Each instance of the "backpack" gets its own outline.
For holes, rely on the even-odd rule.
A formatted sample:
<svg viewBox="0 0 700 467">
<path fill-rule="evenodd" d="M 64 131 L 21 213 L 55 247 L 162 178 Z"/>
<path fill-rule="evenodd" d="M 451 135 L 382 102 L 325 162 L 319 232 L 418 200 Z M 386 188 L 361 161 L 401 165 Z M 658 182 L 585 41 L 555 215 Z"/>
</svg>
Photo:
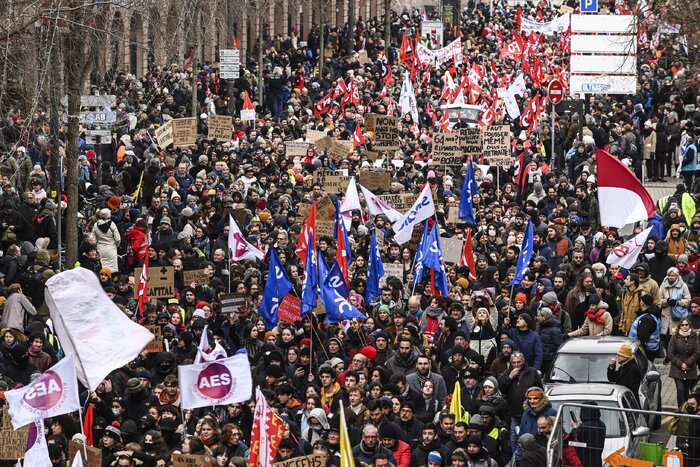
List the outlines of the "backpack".
<svg viewBox="0 0 700 467">
<path fill-rule="evenodd" d="M 126 194 L 125 192 L 124 177 L 124 173 L 123 171 L 119 171 L 113 176 L 113 180 L 116 182 L 116 186 L 120 194 Z"/>
<path fill-rule="evenodd" d="M 50 268 L 44 266 L 38 267 L 35 265 L 25 270 L 19 277 L 18 282 L 22 289 L 23 294 L 28 297 L 33 305 L 37 308 L 43 304 L 44 300 L 44 287 L 46 282 L 43 273 Z"/>
</svg>

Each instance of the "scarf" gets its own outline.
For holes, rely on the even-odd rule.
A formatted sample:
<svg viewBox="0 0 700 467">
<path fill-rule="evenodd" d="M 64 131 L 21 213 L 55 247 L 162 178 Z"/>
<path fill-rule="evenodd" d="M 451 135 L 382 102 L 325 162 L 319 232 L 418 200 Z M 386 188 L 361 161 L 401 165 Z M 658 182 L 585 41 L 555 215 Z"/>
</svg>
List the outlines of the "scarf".
<svg viewBox="0 0 700 467">
<path fill-rule="evenodd" d="M 681 330 L 679 330 L 679 335 L 681 335 L 683 337 L 688 337 L 692 335 L 692 330 L 685 331 Z"/>
<path fill-rule="evenodd" d="M 685 274 L 690 268 L 689 264 L 682 265 L 684 264 L 680 263 L 676 265 L 676 267 L 681 275 Z"/>
<path fill-rule="evenodd" d="M 484 394 L 481 398 L 484 403 L 487 403 L 495 407 L 503 401 L 503 399 L 502 395 L 500 391 L 497 391 L 496 393 L 492 395 L 488 395 Z"/>
<path fill-rule="evenodd" d="M 439 318 L 443 312 L 442 308 L 438 307 L 430 307 L 426 308 L 425 313 L 429 316 L 435 319 Z"/>
<path fill-rule="evenodd" d="M 605 323 L 603 316 L 605 309 L 597 309 L 593 306 L 588 309 L 586 313 L 586 317 L 590 320 L 596 323 L 601 325 Z"/>
<path fill-rule="evenodd" d="M 43 351 L 44 350 L 40 349 L 37 351 L 33 350 L 32 346 L 31 348 L 30 346 L 27 351 L 27 353 L 29 356 L 36 357 L 40 356 L 40 355 Z"/>
</svg>

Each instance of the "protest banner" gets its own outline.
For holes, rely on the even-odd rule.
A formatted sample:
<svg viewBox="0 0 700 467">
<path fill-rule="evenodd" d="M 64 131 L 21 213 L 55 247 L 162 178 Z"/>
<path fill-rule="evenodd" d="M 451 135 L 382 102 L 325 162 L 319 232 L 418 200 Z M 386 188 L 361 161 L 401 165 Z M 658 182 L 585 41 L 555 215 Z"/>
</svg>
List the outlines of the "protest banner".
<svg viewBox="0 0 700 467">
<path fill-rule="evenodd" d="M 336 170 L 338 171 L 318 171 L 314 172 L 314 183 L 320 183 L 325 192 L 334 194 L 345 191 L 349 183 L 350 177 L 346 176 L 343 171 Z"/>
<path fill-rule="evenodd" d="M 212 467 L 214 460 L 211 456 L 207 455 L 203 455 L 183 454 L 174 453 L 172 456 L 173 467 Z"/>
<path fill-rule="evenodd" d="M 403 281 L 404 279 L 404 275 L 403 264 L 399 263 L 384 263 L 384 275 L 380 279 L 380 287 L 386 285 L 386 280 L 390 277 L 396 277 Z"/>
<path fill-rule="evenodd" d="M 246 294 L 242 293 L 232 293 L 228 294 L 222 295 L 220 300 L 221 306 L 221 313 L 227 313 L 240 312 L 246 305 Z"/>
<path fill-rule="evenodd" d="M 307 129 L 306 132 L 306 141 L 308 142 L 315 143 L 320 140 L 326 137 L 328 137 L 327 136 L 326 132 L 322 131 Z"/>
<path fill-rule="evenodd" d="M 333 140 L 328 151 L 328 154 L 331 159 L 335 161 L 339 161 L 348 157 L 350 153 L 354 150 L 353 142 L 348 140 Z"/>
<path fill-rule="evenodd" d="M 328 151 L 331 147 L 333 143 L 337 139 L 326 136 L 314 142 L 318 151 Z"/>
<path fill-rule="evenodd" d="M 211 115 L 208 119 L 208 139 L 212 140 L 215 139 L 222 141 L 228 141 L 232 139 L 232 135 L 233 129 L 231 116 L 225 115 Z"/>
<path fill-rule="evenodd" d="M 197 118 L 181 118 L 179 119 L 172 120 L 173 146 L 177 147 L 180 146 L 188 146 L 196 144 L 197 130 Z"/>
<path fill-rule="evenodd" d="M 73 460 L 78 452 L 80 453 L 84 466 L 90 467 L 102 465 L 102 450 L 93 446 L 87 446 L 86 449 L 80 441 L 69 441 L 69 452 L 68 465 L 73 465 Z M 87 459 L 85 456 L 85 450 L 87 450 Z"/>
<path fill-rule="evenodd" d="M 311 209 L 311 205 L 306 203 L 301 203 L 297 205 L 297 213 L 298 217 L 297 221 L 301 223 L 305 223 L 307 219 Z"/>
<path fill-rule="evenodd" d="M 459 130 L 461 148 L 465 153 L 470 154 L 481 154 L 482 148 L 482 144 L 481 129 L 477 127 L 478 128 L 463 128 Z"/>
<path fill-rule="evenodd" d="M 511 167 L 515 159 L 509 156 L 507 157 L 492 157 L 488 159 L 489 165 L 493 167 L 501 167 L 507 169 Z"/>
<path fill-rule="evenodd" d="M 273 466 L 276 467 L 325 467 L 325 463 L 321 455 L 317 454 L 313 454 L 305 456 L 292 458 L 290 459 L 274 463 Z"/>
<path fill-rule="evenodd" d="M 446 223 L 452 223 L 456 224 L 461 222 L 458 216 L 459 214 L 459 209 L 460 203 L 459 199 L 453 199 L 450 201 L 446 201 L 445 206 L 447 210 L 447 214 Z"/>
<path fill-rule="evenodd" d="M 366 171 L 360 173 L 358 177 L 358 183 L 371 191 L 375 191 L 379 190 L 384 191 L 389 189 L 391 182 L 391 174 L 388 172 L 382 172 Z"/>
<path fill-rule="evenodd" d="M 464 240 L 461 240 L 455 237 L 449 238 L 441 237 L 440 241 L 442 249 L 443 257 L 446 263 L 452 264 L 456 264 L 459 262 L 464 244 Z"/>
<path fill-rule="evenodd" d="M 509 125 L 494 125 L 485 128 L 482 139 L 483 143 L 482 151 L 483 157 L 487 159 L 491 162 L 491 158 L 501 158 L 506 157 L 510 158 L 511 153 L 510 136 L 510 129 Z"/>
<path fill-rule="evenodd" d="M 191 270 L 183 271 L 183 278 L 184 284 L 188 286 L 195 282 L 198 285 L 205 285 L 209 284 L 210 277 L 207 274 L 206 269 L 197 269 L 195 270 Z"/>
<path fill-rule="evenodd" d="M 372 141 L 372 148 L 375 150 L 395 150 L 399 148 L 398 121 L 398 117 L 376 114 L 369 114 L 365 116 L 365 130 L 374 132 L 374 138 Z"/>
<path fill-rule="evenodd" d="M 146 328 L 152 333 L 154 337 L 152 341 L 148 343 L 145 349 L 150 353 L 154 353 L 163 352 L 164 348 L 163 343 L 162 330 L 160 326 L 154 325 L 147 325 Z"/>
<path fill-rule="evenodd" d="M 27 442 L 29 429 L 29 425 L 21 428 L 16 431 L 13 430 L 11 419 L 8 412 L 9 406 L 6 404 L 2 406 L 2 427 L 0 427 L 0 460 L 11 460 L 15 461 L 20 458 L 23 458 L 27 447 Z"/>
<path fill-rule="evenodd" d="M 461 145 L 461 138 L 459 133 L 438 133 L 434 135 L 433 142 L 432 166 L 449 166 L 460 165 L 463 163 L 464 159 L 463 151 Z"/>
<path fill-rule="evenodd" d="M 169 298 L 175 296 L 174 283 L 174 267 L 170 266 L 149 267 L 148 282 L 148 296 L 149 300 L 153 301 L 157 299 Z M 134 277 L 141 277 L 141 267 L 135 268 Z M 137 298 L 138 288 L 134 286 L 134 297 Z"/>
<path fill-rule="evenodd" d="M 377 195 L 377 197 L 389 206 L 394 209 L 400 211 L 404 209 L 403 207 L 404 203 L 401 194 L 386 194 L 382 195 Z"/>
<path fill-rule="evenodd" d="M 172 144 L 173 144 L 173 134 L 172 119 L 159 127 L 155 131 L 155 136 L 157 141 L 160 148 L 166 148 Z"/>
<path fill-rule="evenodd" d="M 311 143 L 303 141 L 286 141 L 285 144 L 285 155 L 288 156 L 306 156 L 306 155 Z"/>
<path fill-rule="evenodd" d="M 299 321 L 301 321 L 301 303 L 300 299 L 288 293 L 280 303 L 278 309 L 278 313 L 279 319 L 290 324 L 294 324 Z"/>
</svg>

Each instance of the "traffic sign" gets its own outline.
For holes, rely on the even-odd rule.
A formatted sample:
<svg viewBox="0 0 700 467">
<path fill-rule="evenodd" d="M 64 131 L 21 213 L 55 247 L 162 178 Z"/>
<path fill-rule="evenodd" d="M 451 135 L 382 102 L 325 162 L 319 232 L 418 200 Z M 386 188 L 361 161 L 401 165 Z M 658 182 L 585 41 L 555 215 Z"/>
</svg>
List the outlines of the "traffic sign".
<svg viewBox="0 0 700 467">
<path fill-rule="evenodd" d="M 219 51 L 219 77 L 222 79 L 238 79 L 240 70 L 240 51 L 237 49 L 223 49 Z"/>
<path fill-rule="evenodd" d="M 105 124 L 105 125 L 114 123 L 116 120 L 116 113 L 109 110 L 104 111 L 81 112 L 80 116 L 80 120 L 88 125 Z"/>
<path fill-rule="evenodd" d="M 548 97 L 551 103 L 555 105 L 560 103 L 563 99 L 564 95 L 564 89 L 563 85 L 560 80 L 554 79 L 549 83 L 548 90 Z"/>
<path fill-rule="evenodd" d="M 581 2 L 580 9 L 581 13 L 598 13 L 598 0 L 581 0 Z"/>
</svg>

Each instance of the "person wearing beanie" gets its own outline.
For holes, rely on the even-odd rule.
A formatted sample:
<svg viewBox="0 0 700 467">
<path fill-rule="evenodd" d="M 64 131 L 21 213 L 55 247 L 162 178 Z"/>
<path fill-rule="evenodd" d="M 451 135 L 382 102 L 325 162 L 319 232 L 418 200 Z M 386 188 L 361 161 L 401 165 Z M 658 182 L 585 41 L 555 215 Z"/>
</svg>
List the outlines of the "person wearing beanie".
<svg viewBox="0 0 700 467">
<path fill-rule="evenodd" d="M 510 328 L 510 338 L 518 349 L 524 354 L 528 365 L 537 370 L 541 369 L 543 359 L 542 346 L 540 336 L 532 330 L 532 319 L 528 313 L 523 313 L 518 316 L 514 328 Z"/>
<path fill-rule="evenodd" d="M 568 312 L 564 308 L 559 301 L 556 292 L 550 291 L 544 294 L 539 304 L 540 307 L 546 307 L 550 309 L 554 317 L 555 317 L 559 320 L 562 333 L 565 334 L 572 331 L 571 318 Z"/>
<path fill-rule="evenodd" d="M 571 432 L 571 438 L 581 443 L 584 443 L 586 447 L 577 447 L 576 452 L 579 459 L 584 466 L 598 466 L 602 467 L 602 459 L 606 438 L 606 425 L 601 419 L 601 412 L 596 402 L 590 400 L 582 403 L 588 407 L 580 407 L 579 420 L 572 422 L 573 429 Z"/>
<path fill-rule="evenodd" d="M 554 316 L 550 308 L 546 307 L 542 307 L 537 311 L 536 320 L 538 324 L 536 332 L 539 334 L 542 345 L 543 357 L 542 372 L 546 374 L 551 366 L 556 356 L 557 351 L 563 340 L 560 321 Z"/>
<path fill-rule="evenodd" d="M 629 337 L 639 340 L 648 359 L 652 362 L 662 354 L 662 313 L 660 309 L 654 302 L 653 297 L 644 294 L 641 298 L 639 308 L 636 314 L 636 318 L 630 326 Z"/>
<path fill-rule="evenodd" d="M 569 338 L 583 336 L 604 336 L 611 335 L 613 330 L 613 319 L 608 310 L 609 306 L 606 302 L 602 301 L 600 296 L 596 293 L 589 296 L 589 308 L 585 314 L 585 320 L 580 328 L 567 334 Z"/>
<path fill-rule="evenodd" d="M 520 463 L 520 467 L 540 467 L 547 464 L 547 455 L 546 448 L 538 445 L 534 436 L 528 432 L 520 436 L 518 444 L 519 450 L 522 450 L 522 457 Z"/>
<path fill-rule="evenodd" d="M 695 278 L 695 273 L 690 266 L 689 261 L 688 255 L 684 253 L 679 255 L 676 262 L 676 266 L 683 281 L 687 285 L 689 289 L 693 289 Z"/>
<path fill-rule="evenodd" d="M 506 329 L 500 331 L 498 338 L 499 342 L 498 347 L 498 351 L 492 361 L 489 368 L 491 374 L 497 376 L 507 370 L 510 362 L 510 356 L 516 348 L 515 349 L 515 344 L 510 338 L 510 330 Z"/>
<path fill-rule="evenodd" d="M 396 466 L 407 466 L 410 464 L 411 452 L 410 446 L 405 442 L 400 439 L 403 436 L 400 429 L 395 425 L 391 423 L 388 423 L 381 426 L 379 430 L 379 437 L 383 446 L 391 451 L 396 461 Z"/>
<path fill-rule="evenodd" d="M 521 417 L 519 433 L 522 434 L 528 433 L 534 436 L 538 434 L 537 421 L 540 416 L 556 416 L 556 412 L 548 398 L 545 394 L 543 389 L 537 386 L 529 387 L 526 393 L 526 407 Z M 519 457 L 516 450 L 516 461 Z"/>
<path fill-rule="evenodd" d="M 438 451 L 433 451 L 428 454 L 426 467 L 442 467 L 445 465 L 443 461 L 443 459 L 441 455 Z"/>
<path fill-rule="evenodd" d="M 499 465 L 495 459 L 491 455 L 490 451 L 486 450 L 481 436 L 475 435 L 470 435 L 466 441 L 466 453 L 468 458 L 469 466 L 490 467 L 495 467 Z M 453 464 L 454 467 L 455 453 L 458 459 L 462 457 L 461 453 L 463 453 L 465 449 L 458 449 L 452 454 Z"/>
<path fill-rule="evenodd" d="M 607 369 L 607 378 L 609 382 L 627 387 L 639 402 L 639 389 L 643 375 L 640 367 L 633 355 L 633 348 L 628 344 L 622 344 L 618 350 L 616 355 L 611 361 Z"/>
</svg>

